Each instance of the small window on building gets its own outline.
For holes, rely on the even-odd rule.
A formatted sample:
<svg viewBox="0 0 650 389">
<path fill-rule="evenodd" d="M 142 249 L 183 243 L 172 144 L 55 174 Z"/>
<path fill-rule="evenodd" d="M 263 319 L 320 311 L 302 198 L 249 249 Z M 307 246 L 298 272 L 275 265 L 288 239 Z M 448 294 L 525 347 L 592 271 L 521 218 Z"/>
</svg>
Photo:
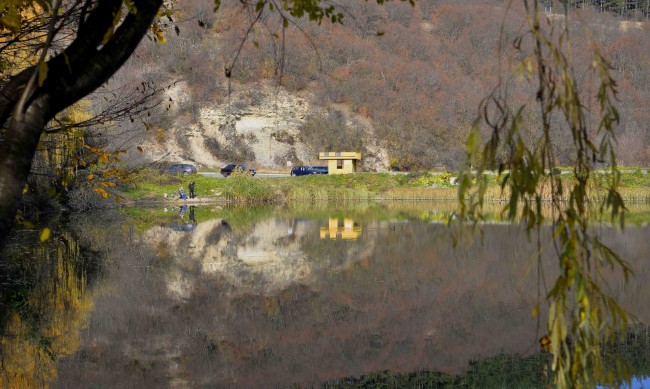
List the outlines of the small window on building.
<svg viewBox="0 0 650 389">
<path fill-rule="evenodd" d="M 337 169 L 343 169 L 343 160 L 339 159 L 338 161 L 337 159 Z"/>
</svg>

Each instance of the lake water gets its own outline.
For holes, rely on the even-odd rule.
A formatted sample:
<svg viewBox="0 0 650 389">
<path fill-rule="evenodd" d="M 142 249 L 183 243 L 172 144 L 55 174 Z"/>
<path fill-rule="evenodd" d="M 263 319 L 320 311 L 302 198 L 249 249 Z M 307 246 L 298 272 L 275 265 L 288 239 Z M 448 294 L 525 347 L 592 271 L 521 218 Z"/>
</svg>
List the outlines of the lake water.
<svg viewBox="0 0 650 389">
<path fill-rule="evenodd" d="M 545 323 L 531 316 L 533 306 L 543 299 L 545 285 L 553 279 L 556 265 L 546 228 L 531 241 L 519 226 L 495 221 L 481 225 L 481 234 L 447 228 L 444 223 L 453 204 L 425 203 L 356 204 L 324 208 L 307 205 L 284 208 L 223 208 L 219 206 L 145 209 L 75 215 L 49 223 L 53 233 L 47 242 L 38 243 L 38 231 L 18 232 L 0 263 L 0 387 L 225 387 L 334 387 L 347 385 L 429 387 L 542 387 L 549 383 L 547 356 L 541 353 L 538 340 L 544 333 Z M 611 293 L 644 324 L 650 321 L 650 229 L 643 221 L 648 212 L 642 209 L 624 231 L 607 226 L 596 227 L 605 239 L 631 264 L 636 276 L 626 285 L 614 274 L 609 281 Z M 633 373 L 641 379 L 650 372 L 650 331 L 639 325 L 615 350 L 631 362 Z"/>
</svg>

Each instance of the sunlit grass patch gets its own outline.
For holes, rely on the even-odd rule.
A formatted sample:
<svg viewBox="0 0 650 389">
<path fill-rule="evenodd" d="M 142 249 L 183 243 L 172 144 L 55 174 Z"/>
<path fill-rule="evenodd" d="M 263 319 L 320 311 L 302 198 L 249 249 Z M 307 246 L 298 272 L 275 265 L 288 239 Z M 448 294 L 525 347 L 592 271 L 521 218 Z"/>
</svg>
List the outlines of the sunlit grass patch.
<svg viewBox="0 0 650 389">
<path fill-rule="evenodd" d="M 225 182 L 221 186 L 221 195 L 223 198 L 231 201 L 249 203 L 271 203 L 278 202 L 280 198 L 277 188 L 268 180 L 261 179 L 252 177 L 245 173 L 233 174 L 226 179 L 220 180 Z"/>
<path fill-rule="evenodd" d="M 457 200 L 456 174 L 447 173 L 420 173 L 400 174 L 378 173 L 362 173 L 342 175 L 313 175 L 309 176 L 273 178 L 251 177 L 245 174 L 231 176 L 227 178 L 206 177 L 201 175 L 173 176 L 150 170 L 145 170 L 133 176 L 130 182 L 123 184 L 121 188 L 123 196 L 128 200 L 139 201 L 162 201 L 166 196 L 177 198 L 178 189 L 182 186 L 187 193 L 189 181 L 195 181 L 196 198 L 248 203 L 266 203 L 283 204 L 297 201 L 304 202 L 324 201 L 329 202 L 379 200 L 437 200 L 442 201 Z M 622 173 L 620 191 L 625 201 L 632 202 L 650 202 L 650 174 L 643 173 L 644 169 L 631 169 Z M 487 176 L 488 184 L 485 197 L 486 201 L 502 201 L 510 197 L 508 189 L 502 190 L 500 184 L 505 175 L 494 175 Z M 601 189 L 611 177 L 605 173 L 599 173 L 595 178 L 589 189 L 589 198 L 594 201 L 602 199 L 607 193 Z M 550 199 L 553 188 L 543 179 L 541 192 L 543 201 Z M 571 174 L 562 174 L 561 181 L 568 187 L 574 180 Z"/>
</svg>

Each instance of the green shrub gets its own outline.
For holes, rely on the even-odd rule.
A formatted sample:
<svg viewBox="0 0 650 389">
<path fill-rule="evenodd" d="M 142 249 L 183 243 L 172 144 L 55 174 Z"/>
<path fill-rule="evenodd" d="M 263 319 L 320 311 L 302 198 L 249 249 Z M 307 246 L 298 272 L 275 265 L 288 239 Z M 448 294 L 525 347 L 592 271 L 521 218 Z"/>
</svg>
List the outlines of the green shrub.
<svg viewBox="0 0 650 389">
<path fill-rule="evenodd" d="M 253 178 L 246 172 L 237 172 L 230 175 L 225 181 L 222 187 L 222 196 L 230 201 L 249 203 L 271 203 L 279 200 L 279 195 L 274 186 L 271 185 L 268 180 L 258 179 Z"/>
</svg>

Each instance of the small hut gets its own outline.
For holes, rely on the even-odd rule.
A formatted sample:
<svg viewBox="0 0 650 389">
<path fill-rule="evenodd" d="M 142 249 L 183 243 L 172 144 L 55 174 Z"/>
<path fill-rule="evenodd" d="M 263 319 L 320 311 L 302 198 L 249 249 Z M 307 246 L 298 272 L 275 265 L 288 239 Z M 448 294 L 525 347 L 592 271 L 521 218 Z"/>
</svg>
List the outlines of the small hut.
<svg viewBox="0 0 650 389">
<path fill-rule="evenodd" d="M 319 160 L 326 160 L 328 164 L 328 174 L 347 174 L 356 172 L 357 168 L 357 164 L 361 159 L 361 153 L 355 152 L 319 152 Z"/>
</svg>

